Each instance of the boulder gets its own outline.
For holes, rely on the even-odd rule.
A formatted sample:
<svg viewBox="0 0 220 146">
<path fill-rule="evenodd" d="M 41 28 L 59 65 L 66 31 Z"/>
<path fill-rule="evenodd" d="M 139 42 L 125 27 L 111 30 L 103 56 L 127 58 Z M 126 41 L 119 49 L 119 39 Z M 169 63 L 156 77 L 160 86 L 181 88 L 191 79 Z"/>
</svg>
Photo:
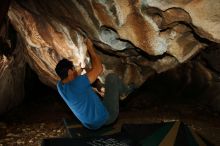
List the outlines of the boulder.
<svg viewBox="0 0 220 146">
<path fill-rule="evenodd" d="M 15 50 L 14 48 L 13 52 L 10 56 L 10 57 L 0 54 L 0 87 L 1 85 L 0 92 L 0 115 L 2 114 L 21 103 L 24 97 L 24 90 L 25 70 L 25 62 L 23 48 L 21 40 L 17 43 Z"/>
<path fill-rule="evenodd" d="M 172 68 L 179 64 L 189 60 L 201 50 L 206 44 L 198 39 L 195 34 L 207 39 L 218 41 L 218 33 L 212 33 L 214 28 L 218 32 L 219 30 L 217 26 L 211 29 L 205 24 L 209 23 L 209 26 L 213 26 L 213 22 L 206 21 L 208 8 L 204 3 L 211 4 L 203 0 L 197 3 L 189 1 L 174 2 L 168 1 L 142 1 L 120 0 L 112 0 L 110 1 L 102 0 L 80 1 L 76 0 L 72 1 L 68 0 L 64 2 L 56 0 L 41 1 L 30 1 L 24 0 L 22 1 L 14 1 L 11 6 L 8 15 L 13 25 L 22 37 L 25 43 L 27 60 L 30 65 L 37 73 L 42 82 L 46 84 L 54 87 L 58 78 L 54 71 L 55 66 L 58 61 L 63 58 L 68 58 L 72 60 L 75 66 L 80 67 L 88 66 L 89 62 L 89 58 L 86 52 L 87 48 L 83 41 L 85 37 L 91 38 L 103 59 L 105 70 L 104 75 L 108 72 L 116 72 L 123 78 L 126 83 L 133 82 L 140 85 L 150 76 L 156 72 L 158 73 L 163 72 Z M 218 16 L 215 11 L 209 10 L 210 17 Z M 202 12 L 199 10 L 204 8 L 206 11 Z M 110 58 L 114 58 L 115 62 L 113 63 Z M 196 6 L 196 10 L 192 9 Z M 200 17 L 203 13 L 204 17 Z"/>
</svg>

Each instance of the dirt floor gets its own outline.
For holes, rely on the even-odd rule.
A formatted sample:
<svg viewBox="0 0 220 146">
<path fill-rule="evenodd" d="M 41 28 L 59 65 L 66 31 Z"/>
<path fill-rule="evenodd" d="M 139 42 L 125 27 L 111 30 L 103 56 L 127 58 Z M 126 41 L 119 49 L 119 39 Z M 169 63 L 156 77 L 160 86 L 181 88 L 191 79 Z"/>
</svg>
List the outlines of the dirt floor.
<svg viewBox="0 0 220 146">
<path fill-rule="evenodd" d="M 13 146 L 17 145 L 28 146 L 40 146 L 43 138 L 63 137 L 67 136 L 63 122 L 63 118 L 70 119 L 74 118 L 71 112 L 66 106 L 56 91 L 45 89 L 43 92 L 35 93 L 35 98 L 26 97 L 23 103 L 0 118 L 0 146 Z M 114 125 L 114 129 L 119 131 L 123 123 L 150 123 L 163 121 L 180 120 L 186 123 L 195 130 L 210 141 L 217 146 L 220 146 L 220 117 L 219 113 L 212 110 L 204 104 L 199 103 L 192 100 L 184 100 L 169 98 L 161 96 L 157 98 L 155 96 L 152 92 L 148 92 L 146 87 L 138 90 L 131 94 L 128 99 L 120 103 L 121 106 L 120 113 L 118 120 Z"/>
</svg>

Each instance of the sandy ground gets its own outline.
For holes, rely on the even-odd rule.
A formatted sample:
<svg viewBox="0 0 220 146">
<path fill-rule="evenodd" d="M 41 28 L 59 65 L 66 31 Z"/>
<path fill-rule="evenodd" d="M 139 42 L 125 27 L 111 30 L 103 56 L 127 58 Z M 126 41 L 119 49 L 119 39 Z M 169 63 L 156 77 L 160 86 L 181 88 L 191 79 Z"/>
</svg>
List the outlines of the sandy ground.
<svg viewBox="0 0 220 146">
<path fill-rule="evenodd" d="M 209 107 L 197 102 L 193 100 L 185 100 L 169 98 L 164 96 L 157 98 L 151 93 L 146 92 L 143 88 L 133 93 L 124 101 L 120 103 L 120 114 L 118 119 L 114 125 L 115 132 L 119 131 L 123 123 L 150 123 L 174 120 L 180 120 L 186 123 L 195 130 L 217 146 L 220 146 L 220 116 L 218 112 L 212 111 Z M 43 138 L 63 137 L 67 136 L 63 122 L 63 118 L 70 119 L 74 119 L 72 114 L 60 97 L 55 91 L 46 91 L 38 93 L 35 98 L 27 97 L 22 104 L 4 115 L 5 116 L 0 117 L 0 146 L 14 146 L 18 145 L 25 146 L 40 146 Z"/>
</svg>

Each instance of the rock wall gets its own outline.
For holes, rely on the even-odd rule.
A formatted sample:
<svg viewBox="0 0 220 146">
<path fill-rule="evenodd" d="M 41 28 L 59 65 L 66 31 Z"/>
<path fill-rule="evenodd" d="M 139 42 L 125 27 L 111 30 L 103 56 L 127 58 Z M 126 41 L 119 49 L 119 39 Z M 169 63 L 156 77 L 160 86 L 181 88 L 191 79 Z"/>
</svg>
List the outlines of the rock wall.
<svg viewBox="0 0 220 146">
<path fill-rule="evenodd" d="M 10 56 L 11 57 L 0 54 L 0 87 L 1 85 L 0 92 L 0 115 L 15 106 L 21 103 L 23 98 L 24 98 L 24 89 L 25 69 L 25 62 L 23 48 L 21 40 L 18 39 L 18 44 L 17 42 L 16 47 L 10 55 Z"/>
<path fill-rule="evenodd" d="M 220 1 L 216 0 L 183 0 L 179 1 L 175 0 L 88 0 L 67 0 L 63 1 L 57 0 L 18 0 L 12 2 L 8 14 L 10 21 L 21 37 L 23 44 L 25 60 L 38 75 L 41 81 L 47 85 L 54 87 L 58 79 L 54 69 L 58 61 L 63 58 L 71 59 L 76 67 L 82 67 L 89 66 L 90 62 L 87 52 L 87 47 L 84 42 L 85 37 L 91 38 L 96 47 L 96 51 L 100 54 L 105 68 L 104 72 L 99 78 L 104 82 L 105 76 L 110 72 L 116 72 L 127 84 L 132 82 L 139 86 L 148 78 L 154 74 L 163 72 L 175 67 L 180 64 L 186 62 L 203 50 L 208 45 L 207 42 L 211 41 L 220 43 L 220 17 L 219 13 L 220 9 Z M 2 74 L 8 74 L 5 70 Z M 0 60 L 6 61 L 4 57 Z"/>
<path fill-rule="evenodd" d="M 13 30 L 7 17 L 7 11 L 8 11 L 11 0 L 2 0 L 0 3 L 0 115 L 4 113 L 21 102 L 24 96 L 24 89 L 25 67 L 24 53 L 23 50 L 21 38 L 16 41 L 17 39 L 16 34 Z"/>
<path fill-rule="evenodd" d="M 7 14 L 11 1 L 12 0 L 2 0 L 0 3 L 0 27 L 2 25 L 3 21 L 3 20 Z"/>
<path fill-rule="evenodd" d="M 203 0 L 197 1 L 183 1 L 179 2 L 173 1 L 150 1 L 112 0 L 108 1 L 104 0 L 85 0 L 87 1 L 73 0 L 62 1 L 54 0 L 42 1 L 30 0 L 32 1 L 23 0 L 13 2 L 8 15 L 13 25 L 21 35 L 26 44 L 27 55 L 29 63 L 38 74 L 42 82 L 53 87 L 58 79 L 54 71 L 56 63 L 62 58 L 68 58 L 72 60 L 75 66 L 86 66 L 89 61 L 86 51 L 86 47 L 83 41 L 84 37 L 90 37 L 96 46 L 97 50 L 101 55 L 106 69 L 104 74 L 112 71 L 117 73 L 123 78 L 126 83 L 133 82 L 140 85 L 150 76 L 156 72 L 158 73 L 163 72 L 173 67 L 190 59 L 204 47 L 205 43 L 200 41 L 198 35 L 203 38 L 218 42 L 220 38 L 218 26 L 213 25 L 219 22 L 218 15 L 219 2 L 217 1 L 214 9 L 210 9 L 209 6 L 212 2 Z M 210 18 L 208 22 L 206 18 Z"/>
</svg>

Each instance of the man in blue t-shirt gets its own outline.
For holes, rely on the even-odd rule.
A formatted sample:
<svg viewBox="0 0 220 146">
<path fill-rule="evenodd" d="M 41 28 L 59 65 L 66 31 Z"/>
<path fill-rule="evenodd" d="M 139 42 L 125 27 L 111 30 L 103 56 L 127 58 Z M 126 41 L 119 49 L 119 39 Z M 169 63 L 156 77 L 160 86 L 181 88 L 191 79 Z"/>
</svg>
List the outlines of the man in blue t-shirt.
<svg viewBox="0 0 220 146">
<path fill-rule="evenodd" d="M 119 112 L 119 98 L 120 96 L 129 94 L 131 90 L 129 87 L 125 86 L 121 80 L 115 74 L 111 74 L 107 75 L 105 83 L 105 90 L 103 102 L 99 97 L 94 91 L 91 84 L 95 82 L 97 78 L 103 71 L 101 60 L 99 56 L 95 53 L 92 41 L 90 39 L 86 39 L 86 43 L 91 60 L 92 64 L 92 68 L 86 74 L 82 75 L 78 75 L 78 74 L 73 65 L 72 62 L 66 59 L 59 61 L 55 69 L 56 73 L 57 73 L 61 80 L 57 84 L 57 88 L 59 93 L 71 110 L 84 126 L 90 129 L 97 129 L 103 126 L 103 125 L 107 125 L 113 123 L 117 119 Z"/>
</svg>

